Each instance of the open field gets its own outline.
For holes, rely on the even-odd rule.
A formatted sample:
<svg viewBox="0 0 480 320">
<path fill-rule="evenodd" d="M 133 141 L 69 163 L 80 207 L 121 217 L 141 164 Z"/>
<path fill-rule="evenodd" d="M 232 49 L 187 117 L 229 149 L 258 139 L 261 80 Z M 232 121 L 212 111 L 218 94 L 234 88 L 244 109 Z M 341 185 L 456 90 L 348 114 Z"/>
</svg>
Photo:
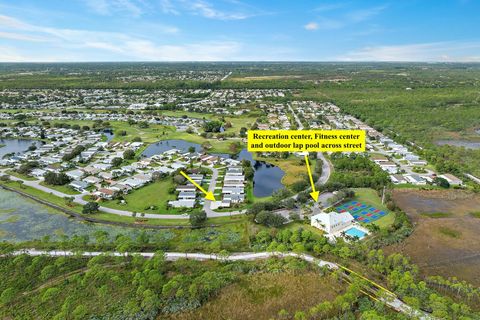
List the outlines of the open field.
<svg viewBox="0 0 480 320">
<path fill-rule="evenodd" d="M 167 209 L 168 201 L 171 200 L 175 200 L 175 195 L 168 192 L 171 187 L 173 187 L 173 181 L 169 178 L 154 182 L 147 185 L 136 190 L 131 191 L 130 193 L 124 196 L 126 204 L 122 204 L 117 200 L 101 201 L 101 205 L 110 208 L 135 212 L 156 213 L 162 213 L 175 214 L 179 212 L 176 208 Z M 156 209 L 151 209 L 152 205 Z"/>
<path fill-rule="evenodd" d="M 222 319 L 243 320 L 271 319 L 277 316 L 279 311 L 283 309 L 292 314 L 298 310 L 307 310 L 311 307 L 323 301 L 332 300 L 342 292 L 342 285 L 330 277 L 321 277 L 317 272 L 305 272 L 300 274 L 290 273 L 264 273 L 242 277 L 235 283 L 223 289 L 218 296 L 198 309 L 191 312 L 175 315 L 165 318 L 171 320 L 204 319 L 218 319 L 218 315 L 223 315 Z"/>
<path fill-rule="evenodd" d="M 81 193 L 75 190 L 71 187 L 67 185 L 60 185 L 62 186 L 54 185 L 50 185 L 44 182 L 40 182 L 40 185 L 45 186 L 49 188 L 66 194 L 71 195 L 76 195 Z"/>
<path fill-rule="evenodd" d="M 478 266 L 480 262 L 480 219 L 476 217 L 474 213 L 480 211 L 480 195 L 456 190 L 430 191 L 423 191 L 402 189 L 393 191 L 394 199 L 397 205 L 405 211 L 413 221 L 415 226 L 413 234 L 400 244 L 389 247 L 386 251 L 391 252 L 398 252 L 408 255 L 417 264 L 424 275 L 440 275 L 448 277 L 455 277 L 469 281 L 476 285 L 480 285 L 480 276 L 478 272 Z"/>
<path fill-rule="evenodd" d="M 282 179 L 282 184 L 286 186 L 290 186 L 296 182 L 306 178 L 307 176 L 307 169 L 304 163 L 301 163 L 302 158 L 299 158 L 292 155 L 287 159 L 282 159 L 271 157 L 260 157 L 255 152 L 254 157 L 255 160 L 264 161 L 273 164 L 277 166 L 286 173 Z M 312 172 L 314 172 L 316 161 L 311 161 L 310 165 Z"/>
</svg>

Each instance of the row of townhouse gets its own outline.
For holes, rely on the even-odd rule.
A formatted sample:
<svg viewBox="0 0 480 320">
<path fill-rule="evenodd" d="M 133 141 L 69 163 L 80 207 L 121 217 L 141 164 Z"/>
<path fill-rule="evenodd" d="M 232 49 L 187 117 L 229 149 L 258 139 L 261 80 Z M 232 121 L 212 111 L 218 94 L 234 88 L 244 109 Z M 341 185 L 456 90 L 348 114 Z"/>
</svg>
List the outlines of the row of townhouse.
<svg viewBox="0 0 480 320">
<path fill-rule="evenodd" d="M 222 192 L 223 197 L 222 204 L 223 207 L 229 207 L 233 204 L 241 203 L 245 201 L 245 177 L 243 173 L 243 168 L 239 166 L 235 166 L 233 167 L 228 167 L 224 176 Z"/>
<path fill-rule="evenodd" d="M 179 207 L 187 208 L 191 208 L 195 207 L 197 195 L 196 188 L 191 182 L 186 184 L 177 186 L 176 191 L 178 194 L 176 200 L 169 201 L 169 205 L 176 208 L 181 208 Z M 201 186 L 204 180 L 204 176 L 201 174 L 189 174 L 190 178 L 196 183 Z"/>
</svg>

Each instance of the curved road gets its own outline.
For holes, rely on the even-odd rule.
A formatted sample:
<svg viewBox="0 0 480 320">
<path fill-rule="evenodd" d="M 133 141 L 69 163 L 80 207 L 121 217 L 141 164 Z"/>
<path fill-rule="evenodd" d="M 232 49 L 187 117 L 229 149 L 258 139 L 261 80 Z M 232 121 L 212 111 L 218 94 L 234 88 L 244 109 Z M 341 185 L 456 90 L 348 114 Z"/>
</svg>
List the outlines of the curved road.
<svg viewBox="0 0 480 320">
<path fill-rule="evenodd" d="M 307 254 L 299 254 L 291 252 L 265 252 L 247 253 L 243 252 L 237 253 L 233 253 L 227 256 L 222 256 L 214 254 L 197 253 L 165 252 L 165 260 L 172 261 L 185 258 L 199 261 L 212 260 L 235 261 L 244 260 L 249 261 L 277 257 L 281 258 L 288 257 L 295 257 L 322 267 L 326 267 L 330 269 L 338 269 L 342 267 L 335 263 L 319 259 Z M 25 249 L 12 252 L 11 254 L 15 255 L 27 254 L 33 256 L 40 256 L 45 255 L 54 257 L 59 256 L 79 256 L 92 257 L 104 254 L 109 254 L 115 256 L 131 256 L 136 255 L 151 259 L 156 254 L 153 252 L 133 252 L 129 253 L 111 252 L 80 252 L 56 250 L 51 251 L 31 249 Z M 426 320 L 434 318 L 428 314 L 414 309 L 403 302 L 394 294 L 384 289 L 384 294 L 377 298 L 394 310 L 419 319 Z M 366 279 L 372 283 L 370 280 Z"/>
</svg>

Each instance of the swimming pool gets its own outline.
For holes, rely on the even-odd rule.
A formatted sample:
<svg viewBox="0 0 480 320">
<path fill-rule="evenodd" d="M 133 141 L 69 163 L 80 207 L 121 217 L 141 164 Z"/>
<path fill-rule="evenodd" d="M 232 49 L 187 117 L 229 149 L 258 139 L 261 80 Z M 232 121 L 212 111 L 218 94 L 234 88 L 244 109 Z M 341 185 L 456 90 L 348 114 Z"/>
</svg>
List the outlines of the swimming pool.
<svg viewBox="0 0 480 320">
<path fill-rule="evenodd" d="M 354 227 L 353 227 L 349 229 L 344 233 L 352 237 L 358 237 L 360 239 L 364 238 L 367 234 L 367 233 Z"/>
</svg>

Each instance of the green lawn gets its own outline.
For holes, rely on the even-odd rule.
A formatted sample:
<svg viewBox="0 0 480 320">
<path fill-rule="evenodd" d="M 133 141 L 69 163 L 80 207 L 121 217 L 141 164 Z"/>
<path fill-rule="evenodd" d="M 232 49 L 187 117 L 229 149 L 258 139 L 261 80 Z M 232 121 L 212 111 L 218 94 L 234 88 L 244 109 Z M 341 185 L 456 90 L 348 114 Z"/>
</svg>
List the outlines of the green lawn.
<svg viewBox="0 0 480 320">
<path fill-rule="evenodd" d="M 68 195 L 76 195 L 81 193 L 75 190 L 71 187 L 67 185 L 58 186 L 56 185 L 50 185 L 44 182 L 41 182 L 40 185 L 44 186 L 57 191 L 64 193 Z"/>
<path fill-rule="evenodd" d="M 6 173 L 12 176 L 14 176 L 21 179 L 31 181 L 36 181 L 37 179 L 33 177 L 23 174 L 21 174 L 13 170 L 7 170 Z"/>
<path fill-rule="evenodd" d="M 132 211 L 133 212 L 139 212 L 165 214 L 181 214 L 186 210 L 177 209 L 173 208 L 167 209 L 168 200 L 175 200 L 175 194 L 169 194 L 168 191 L 173 185 L 173 181 L 168 178 L 163 180 L 149 184 L 136 190 L 131 191 L 128 195 L 124 196 L 126 204 L 120 204 L 117 200 L 113 200 L 102 202 L 101 205 L 107 207 L 115 209 Z M 157 207 L 156 211 L 148 208 L 152 206 Z"/>
<path fill-rule="evenodd" d="M 371 223 L 377 224 L 381 228 L 387 228 L 393 223 L 395 218 L 395 214 L 386 208 L 381 202 L 381 198 L 377 194 L 375 190 L 368 188 L 354 188 L 355 194 L 354 200 L 362 202 L 366 204 L 382 210 L 389 213 L 387 215 Z"/>
</svg>

